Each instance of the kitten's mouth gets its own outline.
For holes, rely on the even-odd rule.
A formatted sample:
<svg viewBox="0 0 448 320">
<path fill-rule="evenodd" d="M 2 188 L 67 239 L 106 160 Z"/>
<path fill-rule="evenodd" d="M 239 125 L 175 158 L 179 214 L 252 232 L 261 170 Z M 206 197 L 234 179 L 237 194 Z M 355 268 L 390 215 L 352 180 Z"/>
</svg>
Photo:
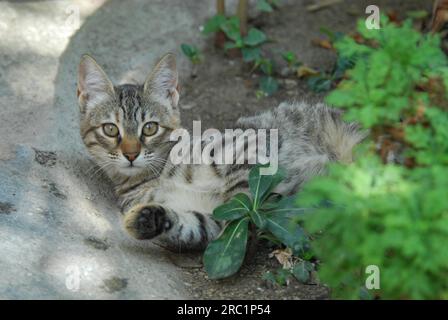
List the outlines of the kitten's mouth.
<svg viewBox="0 0 448 320">
<path fill-rule="evenodd" d="M 133 175 L 137 173 L 142 170 L 142 168 L 134 165 L 132 164 L 129 165 L 125 167 L 121 167 L 120 170 L 123 173 L 127 175 Z"/>
</svg>

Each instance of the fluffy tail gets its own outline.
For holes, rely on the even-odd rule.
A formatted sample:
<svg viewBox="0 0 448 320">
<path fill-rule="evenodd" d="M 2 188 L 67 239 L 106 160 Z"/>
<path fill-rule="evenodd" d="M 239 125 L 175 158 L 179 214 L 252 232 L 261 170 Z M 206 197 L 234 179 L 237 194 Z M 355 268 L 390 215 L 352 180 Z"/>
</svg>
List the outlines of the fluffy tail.
<svg viewBox="0 0 448 320">
<path fill-rule="evenodd" d="M 349 123 L 342 120 L 342 110 L 331 108 L 322 103 L 310 104 L 303 102 L 299 103 L 282 103 L 279 107 L 278 112 L 289 116 L 295 118 L 296 123 L 300 124 L 301 128 L 299 136 L 304 137 L 313 144 L 325 150 L 324 153 L 328 154 L 330 159 L 346 163 L 351 163 L 353 159 L 352 149 L 365 138 L 369 132 L 361 130 L 358 124 L 353 122 Z"/>
<path fill-rule="evenodd" d="M 348 123 L 341 120 L 341 113 L 336 110 L 324 107 L 328 110 L 328 112 L 322 127 L 322 135 L 324 139 L 324 144 L 326 144 L 335 156 L 337 160 L 343 163 L 351 163 L 353 160 L 353 147 L 366 138 L 368 132 L 360 130 L 359 125 L 355 123 Z M 334 113 L 338 113 L 335 118 Z"/>
</svg>

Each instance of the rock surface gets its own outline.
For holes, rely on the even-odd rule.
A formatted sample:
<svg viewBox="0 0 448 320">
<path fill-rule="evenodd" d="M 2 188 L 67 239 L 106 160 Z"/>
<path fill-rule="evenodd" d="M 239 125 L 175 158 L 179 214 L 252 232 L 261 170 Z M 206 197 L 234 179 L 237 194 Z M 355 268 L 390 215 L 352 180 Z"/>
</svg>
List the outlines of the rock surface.
<svg viewBox="0 0 448 320">
<path fill-rule="evenodd" d="M 169 6 L 163 1 L 66 1 L 0 2 L 0 137 L 0 290 L 0 299 L 72 299 L 186 298 L 187 294 L 178 269 L 166 256 L 163 250 L 152 244 L 130 240 L 121 229 L 120 219 L 109 184 L 87 158 L 79 136 L 78 109 L 76 102 L 76 70 L 81 53 L 91 53 L 107 71 L 110 77 L 117 82 L 142 80 L 150 70 L 157 57 L 168 51 L 177 52 L 181 42 L 201 42 L 198 22 L 211 14 L 213 7 L 201 8 L 198 2 L 178 0 L 171 1 Z M 189 66 L 180 59 L 179 66 Z M 78 9 L 80 20 L 76 20 Z"/>
</svg>

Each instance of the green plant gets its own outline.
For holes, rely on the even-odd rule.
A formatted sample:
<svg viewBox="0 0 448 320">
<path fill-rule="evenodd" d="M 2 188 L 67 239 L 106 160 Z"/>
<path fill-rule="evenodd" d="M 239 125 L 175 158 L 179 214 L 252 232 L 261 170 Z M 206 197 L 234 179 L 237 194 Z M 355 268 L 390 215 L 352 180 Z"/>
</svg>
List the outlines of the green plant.
<svg viewBox="0 0 448 320">
<path fill-rule="evenodd" d="M 272 12 L 274 9 L 275 8 L 279 7 L 280 0 L 258 0 L 256 6 L 257 9 L 263 12 Z"/>
<path fill-rule="evenodd" d="M 229 40 L 225 43 L 224 50 L 235 49 L 240 49 L 242 53 L 244 62 L 251 62 L 261 57 L 261 49 L 258 47 L 267 41 L 267 37 L 263 32 L 256 28 L 250 28 L 246 36 L 242 35 L 240 28 L 240 22 L 239 18 L 235 16 L 231 17 L 227 17 L 220 15 L 216 15 L 208 20 L 205 25 L 203 31 L 205 35 L 214 32 L 223 31 Z"/>
<path fill-rule="evenodd" d="M 260 69 L 264 75 L 260 79 L 259 85 L 259 89 L 257 92 L 257 97 L 269 96 L 273 94 L 277 91 L 279 86 L 278 82 L 273 75 L 274 71 L 274 62 L 270 59 L 259 57 L 255 62 L 254 69 Z"/>
<path fill-rule="evenodd" d="M 257 92 L 257 97 L 270 96 L 278 90 L 278 82 L 273 75 L 274 64 L 273 66 L 273 60 L 263 57 L 260 46 L 268 40 L 266 35 L 260 30 L 256 28 L 250 28 L 246 36 L 243 35 L 240 29 L 240 19 L 236 16 L 228 18 L 219 14 L 206 21 L 203 32 L 206 34 L 219 31 L 223 32 L 229 40 L 225 43 L 224 48 L 225 50 L 236 49 L 241 50 L 243 61 L 247 63 L 253 63 L 253 70 L 260 69 L 264 75 L 260 80 L 259 85 L 259 89 Z"/>
<path fill-rule="evenodd" d="M 319 73 L 318 75 L 310 77 L 307 82 L 309 88 L 315 92 L 326 92 L 332 89 L 335 84 L 342 80 L 347 70 L 351 69 L 354 64 L 354 60 L 350 58 L 342 57 L 338 57 L 338 58 L 332 70 L 329 74 L 325 73 Z"/>
<path fill-rule="evenodd" d="M 282 268 L 278 268 L 277 270 L 273 271 L 268 271 L 263 275 L 263 279 L 275 284 L 282 286 L 286 286 L 288 283 L 292 275 L 290 270 Z"/>
<path fill-rule="evenodd" d="M 272 95 L 278 90 L 279 86 L 278 82 L 273 75 L 274 64 L 272 60 L 265 57 L 262 53 L 261 46 L 269 40 L 264 32 L 254 27 L 247 30 L 247 8 L 248 2 L 244 0 L 238 1 L 238 12 L 236 16 L 226 17 L 223 13 L 224 9 L 208 20 L 204 25 L 203 32 L 205 34 L 216 33 L 214 34 L 223 33 L 226 39 L 223 47 L 226 51 L 233 50 L 240 50 L 244 62 L 253 64 L 253 70 L 259 69 L 264 74 L 260 79 L 259 84 L 259 88 L 256 93 L 258 98 Z M 261 0 L 257 2 L 257 8 L 262 11 L 271 12 L 274 7 L 278 7 L 280 1 L 276 0 Z"/>
<path fill-rule="evenodd" d="M 264 279 L 278 285 L 283 286 L 287 285 L 293 276 L 298 281 L 302 283 L 307 283 L 310 281 L 312 273 L 315 269 L 313 263 L 302 259 L 297 259 L 291 266 L 287 267 L 284 266 L 277 269 L 278 270 L 270 271 L 266 272 L 263 276 Z"/>
<path fill-rule="evenodd" d="M 281 54 L 282 58 L 287 62 L 289 68 L 293 69 L 297 69 L 301 64 L 301 63 L 297 58 L 296 54 L 294 52 L 290 51 L 286 51 Z"/>
<path fill-rule="evenodd" d="M 342 80 L 346 73 L 349 69 L 353 68 L 356 57 L 354 56 L 345 56 L 339 55 L 332 69 L 329 73 L 327 72 L 321 72 L 316 75 L 309 78 L 307 82 L 309 88 L 315 92 L 326 92 L 330 90 Z M 325 34 L 328 38 L 331 44 L 335 44 L 346 37 L 343 33 L 337 32 L 333 32 L 325 28 L 321 28 L 321 32 Z"/>
<path fill-rule="evenodd" d="M 190 60 L 192 64 L 197 64 L 201 62 L 201 56 L 199 51 L 197 47 L 193 45 L 183 44 L 181 44 L 181 49 L 185 56 Z"/>
<path fill-rule="evenodd" d="M 331 164 L 328 175 L 311 180 L 298 197 L 298 206 L 316 208 L 313 212 L 304 216 L 305 229 L 316 235 L 312 245 L 313 251 L 322 262 L 318 272 L 320 280 L 332 288 L 334 297 L 359 298 L 361 293 L 365 294 L 366 266 L 377 265 L 380 271 L 380 288 L 369 292 L 377 297 L 385 299 L 448 299 L 448 252 L 443 244 L 448 238 L 448 200 L 446 196 L 448 188 L 448 76 L 448 59 L 441 50 L 438 36 L 424 35 L 413 29 L 410 20 L 399 26 L 387 22 L 384 16 L 381 21 L 385 22 L 380 30 L 366 30 L 362 21 L 357 28 L 364 39 L 363 45 L 346 36 L 335 44 L 341 57 L 350 58 L 356 57 L 355 67 L 347 72 L 347 78 L 327 97 L 327 101 L 337 107 L 344 107 L 346 120 L 357 121 L 372 132 L 372 140 L 359 147 L 363 156 L 350 166 Z"/>
<path fill-rule="evenodd" d="M 213 213 L 213 218 L 229 222 L 219 237 L 208 245 L 203 257 L 205 269 L 211 279 L 225 278 L 237 272 L 240 268 L 245 257 L 248 238 L 251 229 L 253 237 L 263 237 L 270 238 L 290 248 L 294 253 L 299 254 L 306 249 L 307 238 L 300 225 L 291 223 L 292 217 L 302 213 L 305 210 L 294 207 L 294 198 L 288 197 L 282 197 L 276 194 L 272 194 L 273 189 L 281 182 L 282 178 L 280 171 L 273 175 L 260 175 L 260 166 L 255 166 L 249 173 L 249 185 L 251 197 L 242 193 L 236 195 L 228 202 L 216 208 Z"/>
</svg>

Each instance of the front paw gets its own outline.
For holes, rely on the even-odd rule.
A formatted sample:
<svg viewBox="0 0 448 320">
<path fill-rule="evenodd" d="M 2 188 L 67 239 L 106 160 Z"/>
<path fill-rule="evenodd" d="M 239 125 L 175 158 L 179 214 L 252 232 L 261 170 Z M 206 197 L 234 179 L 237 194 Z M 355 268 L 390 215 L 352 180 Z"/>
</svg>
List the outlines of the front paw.
<svg viewBox="0 0 448 320">
<path fill-rule="evenodd" d="M 125 216 L 125 227 L 129 234 L 135 238 L 141 240 L 147 239 L 151 239 L 159 235 L 171 227 L 171 223 L 167 216 L 165 209 L 163 207 L 155 205 L 149 205 L 145 206 L 140 206 L 136 208 L 132 208 Z"/>
</svg>

